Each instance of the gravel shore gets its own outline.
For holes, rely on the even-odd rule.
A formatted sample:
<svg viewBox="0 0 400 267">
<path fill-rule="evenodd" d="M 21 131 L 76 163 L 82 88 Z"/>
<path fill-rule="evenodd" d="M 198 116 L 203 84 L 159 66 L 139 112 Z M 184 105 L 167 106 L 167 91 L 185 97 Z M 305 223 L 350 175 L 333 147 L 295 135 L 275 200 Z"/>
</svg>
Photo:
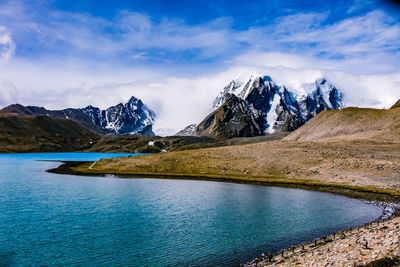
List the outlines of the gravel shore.
<svg viewBox="0 0 400 267">
<path fill-rule="evenodd" d="M 347 230 L 315 241 L 302 247 L 290 248 L 273 257 L 270 263 L 267 256 L 262 260 L 255 260 L 242 266 L 400 266 L 400 215 L 398 214 L 387 219 L 377 221 L 360 227 Z"/>
</svg>

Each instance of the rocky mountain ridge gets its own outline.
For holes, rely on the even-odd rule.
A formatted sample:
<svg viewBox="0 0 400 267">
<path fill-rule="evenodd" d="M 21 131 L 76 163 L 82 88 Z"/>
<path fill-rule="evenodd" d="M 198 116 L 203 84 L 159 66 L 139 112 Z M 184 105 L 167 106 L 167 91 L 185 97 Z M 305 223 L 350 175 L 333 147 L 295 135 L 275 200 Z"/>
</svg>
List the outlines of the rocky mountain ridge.
<svg viewBox="0 0 400 267">
<path fill-rule="evenodd" d="M 294 131 L 323 110 L 334 109 L 340 109 L 344 107 L 343 100 L 343 95 L 336 87 L 336 86 L 325 79 L 319 79 L 310 84 L 305 84 L 295 90 L 291 90 L 284 86 L 277 85 L 269 76 L 262 76 L 252 75 L 249 80 L 245 83 L 239 80 L 232 80 L 217 97 L 212 105 L 214 110 L 196 129 L 194 134 L 201 135 L 209 135 L 231 137 L 236 137 L 236 134 L 226 130 L 225 126 L 228 122 L 232 125 L 238 121 L 238 116 L 233 116 L 229 122 L 224 114 L 222 119 L 218 118 L 218 114 L 222 114 L 221 110 L 217 111 L 221 107 L 229 113 L 229 107 L 234 108 L 233 104 L 227 104 L 231 99 L 232 94 L 240 100 L 235 103 L 245 104 L 248 108 L 241 108 L 245 112 L 250 111 L 252 114 L 250 121 L 244 121 L 242 116 L 239 120 L 244 128 L 243 122 L 249 126 L 254 128 L 253 122 L 254 120 L 261 130 L 261 133 L 252 132 L 257 135 L 270 134 L 278 132 Z M 223 133 L 216 133 L 218 127 Z M 214 122 L 208 121 L 214 117 Z M 207 129 L 207 127 L 213 127 L 213 129 Z M 232 113 L 238 115 L 237 111 Z"/>
<path fill-rule="evenodd" d="M 206 117 L 196 128 L 194 132 L 195 135 L 200 135 L 219 137 L 249 137 L 262 135 L 262 128 L 257 124 L 257 119 L 244 100 L 240 99 L 235 94 L 230 94 L 223 105 Z"/>
<path fill-rule="evenodd" d="M 123 104 L 121 103 L 115 106 L 110 107 L 104 110 L 94 107 L 90 105 L 84 108 L 69 108 L 61 110 L 48 110 L 42 107 L 32 106 L 24 106 L 17 104 L 10 105 L 0 111 L 28 116 L 33 116 L 42 115 L 60 118 L 70 119 L 75 121 L 87 128 L 99 134 L 109 133 L 118 134 L 144 134 L 153 135 L 152 126 L 154 122 L 155 116 L 154 112 L 147 107 L 141 100 L 134 97 L 131 97 L 127 103 Z"/>
</svg>

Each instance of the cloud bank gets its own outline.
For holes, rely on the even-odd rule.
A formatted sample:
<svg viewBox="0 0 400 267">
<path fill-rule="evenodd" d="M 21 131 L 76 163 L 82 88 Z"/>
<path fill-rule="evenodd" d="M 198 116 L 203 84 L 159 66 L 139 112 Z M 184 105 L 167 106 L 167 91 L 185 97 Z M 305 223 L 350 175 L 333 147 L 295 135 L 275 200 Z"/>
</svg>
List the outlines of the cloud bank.
<svg viewBox="0 0 400 267">
<path fill-rule="evenodd" d="M 140 98 L 156 112 L 157 118 L 155 128 L 171 128 L 171 133 L 193 123 L 199 122 L 210 111 L 211 103 L 220 90 L 233 78 L 248 79 L 253 72 L 269 75 L 279 83 L 295 88 L 321 77 L 326 77 L 338 86 L 345 94 L 345 102 L 349 106 L 388 108 L 400 97 L 400 25 L 398 19 L 391 16 L 381 9 L 373 9 L 357 13 L 358 7 L 353 4 L 349 6 L 346 15 L 334 20 L 332 11 L 316 12 L 295 11 L 290 14 L 282 14 L 270 19 L 269 23 L 242 28 L 235 26 L 235 19 L 228 16 L 220 17 L 196 24 L 190 24 L 181 19 L 164 17 L 156 19 L 145 13 L 122 10 L 107 18 L 90 14 L 65 11 L 43 7 L 36 13 L 28 3 L 16 1 L 0 3 L 0 78 L 0 107 L 17 102 L 27 105 L 40 105 L 50 108 L 81 107 L 91 104 L 103 108 L 126 101 L 133 95 Z M 46 10 L 46 18 L 41 15 Z"/>
</svg>

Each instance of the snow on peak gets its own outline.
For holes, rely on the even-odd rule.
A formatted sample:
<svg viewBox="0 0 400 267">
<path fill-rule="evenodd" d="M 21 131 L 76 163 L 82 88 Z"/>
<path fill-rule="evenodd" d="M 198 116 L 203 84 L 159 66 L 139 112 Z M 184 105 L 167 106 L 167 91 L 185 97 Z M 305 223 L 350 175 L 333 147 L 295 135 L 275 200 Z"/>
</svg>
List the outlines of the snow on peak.
<svg viewBox="0 0 400 267">
<path fill-rule="evenodd" d="M 154 122 L 155 114 L 139 99 L 132 96 L 127 103 L 124 104 L 120 103 L 105 110 L 101 110 L 95 107 L 89 106 L 81 110 L 90 118 L 93 123 L 109 131 L 119 134 L 141 134 L 143 133 L 153 135 L 152 129 L 151 129 Z"/>
<path fill-rule="evenodd" d="M 222 105 L 225 101 L 226 100 L 228 95 L 232 94 L 236 94 L 235 95 L 242 90 L 243 82 L 237 79 L 233 80 L 228 84 L 228 85 L 224 87 L 223 91 L 220 92 L 219 96 L 216 97 L 213 104 L 213 109 L 215 109 Z"/>
<path fill-rule="evenodd" d="M 286 87 L 285 85 L 277 85 L 269 75 L 261 76 L 254 73 L 247 82 L 236 80 L 231 81 L 224 89 L 214 101 L 213 108 L 215 109 L 222 105 L 230 94 L 233 94 L 245 101 L 254 114 L 254 116 L 259 118 L 265 133 L 272 133 L 281 128 L 285 123 L 290 125 L 285 127 L 293 127 L 303 124 L 321 111 L 327 109 L 338 109 L 343 107 L 343 96 L 334 84 L 330 83 L 327 79 L 323 78 L 317 80 L 313 83 L 307 84 L 303 84 L 298 88 L 294 89 Z M 288 122 L 289 118 L 293 121 Z"/>
</svg>

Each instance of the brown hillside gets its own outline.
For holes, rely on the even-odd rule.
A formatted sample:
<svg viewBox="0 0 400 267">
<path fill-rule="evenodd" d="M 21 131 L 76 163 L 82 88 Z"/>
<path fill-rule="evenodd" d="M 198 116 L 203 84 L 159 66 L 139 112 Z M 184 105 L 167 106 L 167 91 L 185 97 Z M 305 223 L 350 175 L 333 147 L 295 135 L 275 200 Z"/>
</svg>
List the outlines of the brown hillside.
<svg viewBox="0 0 400 267">
<path fill-rule="evenodd" d="M 385 142 L 400 142 L 400 109 L 381 110 L 377 109 L 355 108 L 351 107 L 340 110 L 333 110 L 323 111 L 303 126 L 285 138 L 285 140 L 300 141 L 322 141 L 355 140 L 367 140 Z"/>
<path fill-rule="evenodd" d="M 28 116 L 14 115 L 9 113 L 1 112 L 0 115 L 0 153 L 9 152 L 44 152 L 73 151 L 85 149 L 91 146 L 91 143 L 95 142 L 99 137 L 98 135 L 71 120 L 51 117 L 47 116 Z"/>
<path fill-rule="evenodd" d="M 400 99 L 390 108 L 392 109 L 399 108 L 400 106 Z"/>
</svg>

